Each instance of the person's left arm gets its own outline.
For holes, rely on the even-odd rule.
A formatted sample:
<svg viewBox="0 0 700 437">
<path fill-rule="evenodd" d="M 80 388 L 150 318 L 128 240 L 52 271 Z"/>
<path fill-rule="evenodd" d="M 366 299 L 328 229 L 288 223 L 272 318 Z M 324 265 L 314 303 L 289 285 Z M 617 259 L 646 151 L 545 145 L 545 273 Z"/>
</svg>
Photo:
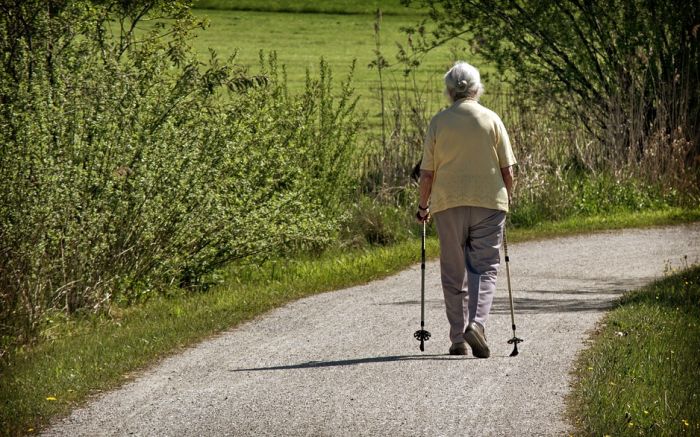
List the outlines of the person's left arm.
<svg viewBox="0 0 700 437">
<path fill-rule="evenodd" d="M 418 209 L 416 218 L 419 223 L 423 223 L 429 219 L 429 202 L 432 190 L 435 166 L 434 163 L 434 152 L 436 133 L 435 118 L 433 118 L 430 123 L 426 132 L 424 143 L 422 159 L 420 165 L 419 196 Z"/>
<path fill-rule="evenodd" d="M 431 193 L 434 174 L 434 171 L 422 170 L 420 171 L 419 194 L 419 200 L 417 216 L 418 223 L 421 223 L 427 220 L 429 215 L 429 201 Z"/>
</svg>

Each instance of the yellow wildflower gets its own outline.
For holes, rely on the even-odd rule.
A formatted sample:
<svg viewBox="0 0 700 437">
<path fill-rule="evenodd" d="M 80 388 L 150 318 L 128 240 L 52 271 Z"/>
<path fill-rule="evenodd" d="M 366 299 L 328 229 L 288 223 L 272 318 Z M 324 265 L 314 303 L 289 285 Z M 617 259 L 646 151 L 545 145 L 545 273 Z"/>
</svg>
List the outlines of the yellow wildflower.
<svg viewBox="0 0 700 437">
<path fill-rule="evenodd" d="M 50 396 L 46 397 L 46 400 L 49 401 L 56 401 L 57 399 L 57 398 L 53 396 Z"/>
</svg>

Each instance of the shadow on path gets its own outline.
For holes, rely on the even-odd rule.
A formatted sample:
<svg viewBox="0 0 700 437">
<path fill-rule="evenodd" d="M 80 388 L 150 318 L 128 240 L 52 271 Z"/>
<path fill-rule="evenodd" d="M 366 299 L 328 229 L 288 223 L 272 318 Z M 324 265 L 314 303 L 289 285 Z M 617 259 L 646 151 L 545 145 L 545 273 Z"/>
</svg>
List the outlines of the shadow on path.
<svg viewBox="0 0 700 437">
<path fill-rule="evenodd" d="M 548 313 L 582 312 L 594 311 L 595 312 L 608 310 L 614 306 L 616 302 L 614 298 L 580 299 L 547 299 L 519 298 L 514 300 L 514 307 L 516 312 L 529 314 Z M 490 314 L 502 314 L 510 312 L 510 305 L 508 297 L 497 298 L 494 299 Z"/>
<path fill-rule="evenodd" d="M 229 371 L 234 372 L 263 371 L 304 369 L 356 365 L 360 364 L 423 360 L 439 361 L 444 360 L 477 359 L 472 357 L 456 356 L 452 356 L 444 354 L 424 354 L 421 355 L 382 356 L 332 361 L 311 361 L 299 364 L 252 368 L 229 369 Z"/>
<path fill-rule="evenodd" d="M 541 298 L 531 297 L 520 297 L 514 298 L 514 304 L 516 311 L 530 314 L 543 313 L 573 312 L 604 311 L 613 307 L 618 299 L 626 290 L 619 288 L 604 290 L 527 290 L 528 294 L 534 294 L 542 296 Z M 509 311 L 509 301 L 507 293 L 494 298 L 491 314 L 501 314 Z M 444 301 L 440 299 L 427 299 L 425 303 L 427 308 L 435 309 L 444 308 Z M 381 303 L 377 305 L 411 305 L 420 306 L 420 300 L 407 300 L 401 301 Z M 574 296 L 583 296 L 578 299 Z"/>
</svg>

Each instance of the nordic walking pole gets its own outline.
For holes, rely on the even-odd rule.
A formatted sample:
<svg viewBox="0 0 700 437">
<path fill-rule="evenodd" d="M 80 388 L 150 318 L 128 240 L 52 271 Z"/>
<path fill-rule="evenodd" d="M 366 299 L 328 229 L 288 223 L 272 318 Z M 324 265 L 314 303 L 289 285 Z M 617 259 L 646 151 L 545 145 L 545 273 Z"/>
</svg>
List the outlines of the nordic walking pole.
<svg viewBox="0 0 700 437">
<path fill-rule="evenodd" d="M 514 319 L 514 307 L 511 286 L 510 274 L 509 269 L 509 260 L 507 244 L 506 231 L 504 224 L 503 235 L 503 239 L 504 253 L 506 265 L 507 281 L 508 289 L 509 293 L 510 307 L 510 311 L 512 324 L 513 336 L 509 341 L 508 339 L 508 344 L 513 344 L 514 348 L 510 356 L 513 357 L 518 355 L 518 351 L 517 344 L 524 341 L 516 336 L 516 327 Z"/>
<path fill-rule="evenodd" d="M 424 352 L 424 342 L 430 339 L 431 334 L 424 329 L 425 289 L 425 258 L 426 224 L 427 220 L 423 221 L 421 245 L 421 316 L 420 327 L 422 328 L 414 333 L 415 338 L 420 341 L 420 350 Z"/>
</svg>

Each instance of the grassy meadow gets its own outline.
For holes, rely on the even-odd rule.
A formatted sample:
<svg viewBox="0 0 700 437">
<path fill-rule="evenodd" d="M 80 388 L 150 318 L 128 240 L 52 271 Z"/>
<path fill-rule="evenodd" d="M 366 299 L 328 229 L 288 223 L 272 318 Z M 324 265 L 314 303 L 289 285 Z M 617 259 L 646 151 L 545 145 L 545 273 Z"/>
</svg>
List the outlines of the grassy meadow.
<svg viewBox="0 0 700 437">
<path fill-rule="evenodd" d="M 359 110 L 367 112 L 371 128 L 378 127 L 380 112 L 380 83 L 376 68 L 367 67 L 375 58 L 376 42 L 374 28 L 376 17 L 374 13 L 348 14 L 272 12 L 248 10 L 194 9 L 195 15 L 209 20 L 209 28 L 198 32 L 193 45 L 204 61 L 209 55 L 209 47 L 224 59 L 236 53 L 237 63 L 248 66 L 253 74 L 259 65 L 260 53 L 275 52 L 279 63 L 285 67 L 290 90 L 302 91 L 306 80 L 306 71 L 317 72 L 321 57 L 328 62 L 336 79 L 346 79 L 354 59 L 356 64 L 353 76 L 353 84 L 359 99 Z M 442 95 L 442 76 L 458 56 L 479 65 L 478 61 L 468 58 L 463 47 L 453 46 L 442 47 L 429 53 L 415 76 L 404 77 L 402 67 L 396 61 L 397 42 L 407 46 L 407 36 L 401 31 L 401 27 L 416 24 L 421 18 L 414 14 L 382 15 L 380 30 L 381 51 L 391 67 L 383 72 L 384 89 L 408 88 L 413 89 L 414 81 L 418 90 L 422 92 L 429 112 L 434 113 L 447 103 Z M 386 96 L 388 110 L 391 96 Z"/>
</svg>

